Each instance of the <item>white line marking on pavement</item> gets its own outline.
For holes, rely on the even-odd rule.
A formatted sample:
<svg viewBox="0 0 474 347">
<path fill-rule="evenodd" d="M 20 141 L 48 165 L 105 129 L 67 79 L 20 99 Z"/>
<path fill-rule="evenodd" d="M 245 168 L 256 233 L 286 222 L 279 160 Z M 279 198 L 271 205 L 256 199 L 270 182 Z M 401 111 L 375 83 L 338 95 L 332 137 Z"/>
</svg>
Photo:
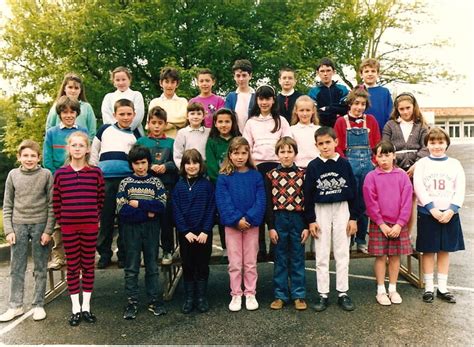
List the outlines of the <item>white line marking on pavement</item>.
<svg viewBox="0 0 474 347">
<path fill-rule="evenodd" d="M 1 329 L 0 332 L 0 336 L 4 335 L 5 334 L 14 328 L 26 319 L 32 315 L 34 310 L 32 308 L 31 310 L 27 312 L 20 317 Z"/>
</svg>

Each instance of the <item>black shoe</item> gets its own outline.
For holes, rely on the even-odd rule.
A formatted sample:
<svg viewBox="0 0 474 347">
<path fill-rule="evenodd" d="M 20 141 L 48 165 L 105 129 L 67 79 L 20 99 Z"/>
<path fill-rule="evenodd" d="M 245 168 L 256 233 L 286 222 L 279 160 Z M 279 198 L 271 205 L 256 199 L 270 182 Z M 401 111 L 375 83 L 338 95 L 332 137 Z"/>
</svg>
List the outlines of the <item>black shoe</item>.
<svg viewBox="0 0 474 347">
<path fill-rule="evenodd" d="M 82 313 L 82 318 L 85 322 L 90 323 L 96 323 L 97 319 L 95 315 L 92 312 L 84 311 Z"/>
<path fill-rule="evenodd" d="M 348 295 L 345 295 L 338 297 L 338 304 L 343 310 L 348 311 L 352 311 L 356 308 L 355 307 L 351 299 Z"/>
<path fill-rule="evenodd" d="M 117 265 L 119 269 L 123 269 L 125 266 L 125 264 L 123 260 L 118 260 Z"/>
<path fill-rule="evenodd" d="M 456 300 L 453 294 L 448 291 L 449 292 L 444 293 L 440 292 L 438 288 L 437 291 L 437 297 L 438 297 L 445 301 L 449 303 L 456 303 Z"/>
<path fill-rule="evenodd" d="M 166 314 L 167 312 L 163 304 L 158 302 L 151 302 L 148 306 L 148 310 L 154 314 L 156 316 L 161 316 Z"/>
<path fill-rule="evenodd" d="M 259 251 L 257 255 L 257 262 L 265 262 L 267 257 L 267 253 L 263 251 Z"/>
<path fill-rule="evenodd" d="M 424 293 L 422 297 L 423 301 L 427 303 L 432 303 L 434 300 L 434 293 L 431 291 L 428 291 L 424 292 Z"/>
<path fill-rule="evenodd" d="M 81 318 L 81 314 L 79 311 L 78 313 L 74 313 L 70 316 L 68 321 L 69 321 L 70 326 L 78 326 L 80 324 Z"/>
<path fill-rule="evenodd" d="M 314 306 L 315 311 L 317 312 L 321 312 L 327 309 L 329 302 L 328 297 L 325 297 L 319 296 L 315 305 Z"/>
<path fill-rule="evenodd" d="M 196 306 L 198 311 L 201 313 L 207 312 L 209 310 L 209 306 L 208 301 L 206 296 L 207 294 L 207 281 L 197 281 L 196 285 L 197 291 L 197 304 Z"/>
<path fill-rule="evenodd" d="M 138 302 L 133 301 L 129 301 L 125 309 L 123 316 L 124 319 L 129 320 L 135 319 L 138 311 Z"/>
<path fill-rule="evenodd" d="M 100 269 L 104 269 L 108 267 L 110 265 L 111 261 L 111 260 L 107 258 L 101 257 L 98 262 L 97 264 L 97 268 Z"/>
<path fill-rule="evenodd" d="M 194 307 L 194 282 L 186 281 L 184 283 L 185 297 L 185 301 L 181 309 L 182 313 L 187 314 L 191 313 Z"/>
<path fill-rule="evenodd" d="M 226 256 L 222 256 L 220 260 L 220 264 L 226 265 L 230 262 L 228 262 L 228 257 Z"/>
</svg>

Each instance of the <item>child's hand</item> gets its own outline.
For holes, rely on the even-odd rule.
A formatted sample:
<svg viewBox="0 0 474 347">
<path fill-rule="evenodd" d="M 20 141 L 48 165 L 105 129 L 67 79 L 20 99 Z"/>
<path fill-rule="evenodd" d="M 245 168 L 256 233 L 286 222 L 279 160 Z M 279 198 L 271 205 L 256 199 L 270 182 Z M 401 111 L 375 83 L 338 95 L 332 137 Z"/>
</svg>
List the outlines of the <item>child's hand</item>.
<svg viewBox="0 0 474 347">
<path fill-rule="evenodd" d="M 443 214 L 440 210 L 436 208 L 433 208 L 429 210 L 430 214 L 437 220 L 440 221 L 441 217 L 442 219 Z"/>
<path fill-rule="evenodd" d="M 40 241 L 40 243 L 43 247 L 44 246 L 48 245 L 51 240 L 51 235 L 50 235 L 46 233 L 42 233 Z"/>
<path fill-rule="evenodd" d="M 409 177 L 412 178 L 413 176 L 414 171 L 415 167 L 415 164 L 413 164 L 406 172 Z"/>
<path fill-rule="evenodd" d="M 352 236 L 352 235 L 356 234 L 357 230 L 357 222 L 354 220 L 349 220 L 349 223 L 348 221 L 346 232 L 348 236 Z"/>
<path fill-rule="evenodd" d="M 276 245 L 278 241 L 279 238 L 278 235 L 277 231 L 274 229 L 270 229 L 269 232 L 270 239 L 272 243 Z"/>
<path fill-rule="evenodd" d="M 148 212 L 147 214 L 149 218 L 154 218 L 155 217 L 155 213 L 153 212 Z"/>
<path fill-rule="evenodd" d="M 129 205 L 135 208 L 138 208 L 139 204 L 138 200 L 129 200 Z"/>
<path fill-rule="evenodd" d="M 206 233 L 202 232 L 196 237 L 196 241 L 201 244 L 205 244 L 207 240 L 208 236 Z"/>
<path fill-rule="evenodd" d="M 16 236 L 14 232 L 11 233 L 6 236 L 6 239 L 9 245 L 13 245 L 16 244 Z"/>
<path fill-rule="evenodd" d="M 189 243 L 193 243 L 197 238 L 197 236 L 191 232 L 188 232 L 185 236 L 185 237 L 188 241 Z"/>
<path fill-rule="evenodd" d="M 314 238 L 318 238 L 321 231 L 319 225 L 315 222 L 309 224 L 309 230 L 311 234 Z"/>
<path fill-rule="evenodd" d="M 244 231 L 250 228 L 250 223 L 246 221 L 245 217 L 243 217 L 239 220 L 238 224 L 238 228 L 240 231 Z"/>
<path fill-rule="evenodd" d="M 391 238 L 395 238 L 399 237 L 401 230 L 401 226 L 398 224 L 394 224 L 396 225 L 392 226 L 390 236 Z"/>
<path fill-rule="evenodd" d="M 309 236 L 309 231 L 308 229 L 304 229 L 301 234 L 301 244 L 304 244 Z"/>
<path fill-rule="evenodd" d="M 454 215 L 454 211 L 450 209 L 447 209 L 447 210 L 441 213 L 441 218 L 437 220 L 440 221 L 438 222 L 445 224 L 449 222 L 453 216 Z"/>
<path fill-rule="evenodd" d="M 391 229 L 387 224 L 384 223 L 379 226 L 382 232 L 386 238 L 389 238 L 390 237 Z"/>
<path fill-rule="evenodd" d="M 166 168 L 164 164 L 159 165 L 157 164 L 153 165 L 152 165 L 151 169 L 156 173 L 158 174 L 162 174 L 166 172 Z"/>
</svg>

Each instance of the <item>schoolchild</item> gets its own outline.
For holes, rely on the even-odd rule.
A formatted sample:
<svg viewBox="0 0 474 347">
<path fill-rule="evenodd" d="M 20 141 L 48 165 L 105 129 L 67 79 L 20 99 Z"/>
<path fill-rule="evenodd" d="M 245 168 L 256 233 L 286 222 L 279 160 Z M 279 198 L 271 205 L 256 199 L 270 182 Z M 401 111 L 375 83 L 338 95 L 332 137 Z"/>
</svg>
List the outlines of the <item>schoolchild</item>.
<svg viewBox="0 0 474 347">
<path fill-rule="evenodd" d="M 251 157 L 249 142 L 244 137 L 235 137 L 230 142 L 228 151 L 217 180 L 216 189 L 216 204 L 220 214 L 221 222 L 225 226 L 226 240 L 229 262 L 228 270 L 230 279 L 230 286 L 232 299 L 229 305 L 229 311 L 241 311 L 242 301 L 242 294 L 246 297 L 246 310 L 256 310 L 259 306 L 256 299 L 257 267 L 258 239 L 259 239 L 258 226 L 262 223 L 265 212 L 265 189 L 262 175 L 255 169 Z"/>
<path fill-rule="evenodd" d="M 140 92 L 130 89 L 132 78 L 131 72 L 125 67 L 121 66 L 114 69 L 111 73 L 111 81 L 116 89 L 114 92 L 106 94 L 102 103 L 101 109 L 103 124 L 115 124 L 116 120 L 114 116 L 114 106 L 116 102 L 121 99 L 126 99 L 131 101 L 134 106 L 136 115 L 133 120 L 130 126 L 133 132 L 137 128 L 142 137 L 144 134 L 142 123 L 145 111 L 143 97 Z"/>
<path fill-rule="evenodd" d="M 374 267 L 377 285 L 377 292 L 376 299 L 379 304 L 386 306 L 393 304 L 400 304 L 402 299 L 396 288 L 400 266 L 400 256 L 411 254 L 412 250 L 407 224 L 411 216 L 413 188 L 408 176 L 403 170 L 395 166 L 395 147 L 389 141 L 381 141 L 375 146 L 374 151 L 377 164 L 377 168 L 367 174 L 363 186 L 363 194 L 368 216 L 370 217 L 369 234 L 369 244 L 368 248 L 369 254 L 376 256 Z M 384 285 L 387 259 L 389 276 L 388 296 Z"/>
<path fill-rule="evenodd" d="M 97 319 L 91 310 L 90 303 L 94 281 L 94 274 L 95 254 L 98 231 L 99 218 L 104 200 L 104 181 L 102 171 L 97 167 L 89 166 L 90 147 L 89 140 L 86 134 L 81 132 L 75 132 L 69 136 L 67 143 L 68 158 L 65 165 L 56 171 L 54 177 L 53 206 L 55 218 L 60 227 L 66 255 L 67 275 L 66 279 L 72 305 L 72 313 L 69 319 L 70 326 L 78 326 L 82 320 L 88 323 L 95 323 Z M 80 302 L 80 295 L 82 289 L 82 306 Z"/>
<path fill-rule="evenodd" d="M 284 117 L 290 124 L 292 118 L 293 110 L 296 100 L 303 94 L 298 91 L 294 89 L 297 83 L 296 76 L 296 72 L 293 68 L 287 67 L 282 67 L 279 72 L 279 77 L 278 81 L 281 89 L 277 96 L 277 101 L 279 108 L 279 114 Z"/>
<path fill-rule="evenodd" d="M 77 125 L 86 129 L 89 135 L 89 139 L 92 141 L 96 133 L 97 121 L 92 106 L 87 102 L 84 84 L 81 77 L 73 73 L 67 73 L 65 76 L 59 89 L 57 98 L 55 102 L 52 106 L 47 116 L 46 125 L 46 130 L 59 124 L 61 120 L 58 113 L 56 111 L 56 104 L 60 97 L 65 96 L 69 97 L 70 99 L 79 101 L 80 107 L 80 111 L 76 119 Z"/>
<path fill-rule="evenodd" d="M 335 70 L 334 62 L 328 58 L 322 58 L 319 62 L 316 68 L 316 72 L 320 80 L 320 82 L 314 87 L 309 90 L 308 95 L 316 102 L 318 110 L 319 119 L 321 126 L 327 126 L 334 127 L 337 117 L 347 113 L 347 107 L 343 101 L 343 100 L 349 91 L 344 85 L 332 80 Z"/>
<path fill-rule="evenodd" d="M 215 197 L 213 184 L 204 177 L 205 169 L 202 155 L 195 149 L 190 149 L 185 151 L 181 162 L 180 173 L 181 178 L 173 191 L 173 212 L 178 233 L 182 263 L 185 294 L 185 301 L 182 307 L 182 312 L 188 314 L 195 308 L 202 313 L 209 311 L 209 304 L 206 296 L 209 274 L 209 262 L 212 250 L 212 228 L 214 223 L 215 209 Z"/>
<path fill-rule="evenodd" d="M 131 127 L 135 114 L 133 102 L 127 99 L 121 99 L 115 102 L 114 109 L 115 124 L 105 124 L 100 128 L 95 137 L 92 144 L 90 161 L 91 165 L 97 166 L 103 171 L 105 182 L 105 197 L 104 204 L 100 218 L 100 228 L 97 246 L 97 250 L 100 256 L 97 266 L 100 270 L 110 265 L 113 253 L 112 246 L 116 208 L 116 197 L 119 185 L 122 179 L 130 175 L 132 172 L 128 162 L 128 153 L 130 149 L 136 142 L 140 135 L 137 129 L 132 130 Z M 117 253 L 118 263 L 119 268 L 123 268 L 125 259 L 125 251 L 120 221 L 119 219 L 118 224 Z"/>
<path fill-rule="evenodd" d="M 295 159 L 295 162 L 298 167 L 306 168 L 309 162 L 318 156 L 319 152 L 314 142 L 314 134 L 316 130 L 320 128 L 319 123 L 319 119 L 317 113 L 316 106 L 313 100 L 309 97 L 305 95 L 301 95 L 296 101 L 294 106 L 290 129 L 293 137 L 298 145 L 298 153 Z"/>
<path fill-rule="evenodd" d="M 167 115 L 165 110 L 159 106 L 156 106 L 148 112 L 147 121 L 147 126 L 148 136 L 139 138 L 137 144 L 147 147 L 151 153 L 152 160 L 150 169 L 150 173 L 160 178 L 166 190 L 166 194 L 167 198 L 165 212 L 159 219 L 161 232 L 161 246 L 163 250 L 162 265 L 168 265 L 172 264 L 172 256 L 174 245 L 174 229 L 173 216 L 171 200 L 171 193 L 178 179 L 178 170 L 173 160 L 173 153 L 174 139 L 166 136 L 165 131 L 167 124 Z"/>
<path fill-rule="evenodd" d="M 36 321 L 45 319 L 44 300 L 46 290 L 47 274 L 47 266 L 49 250 L 48 243 L 50 242 L 54 224 L 54 218 L 52 206 L 52 194 L 53 178 L 50 171 L 40 167 L 41 154 L 40 145 L 32 140 L 23 140 L 18 147 L 17 158 L 20 164 L 19 168 L 12 169 L 8 174 L 5 184 L 5 188 L 3 204 L 3 227 L 7 242 L 11 247 L 9 306 L 6 312 L 0 315 L 0 322 L 6 322 L 24 314 L 23 302 L 24 296 L 24 282 L 28 259 L 28 249 L 30 239 L 34 265 L 33 318 Z"/>
<path fill-rule="evenodd" d="M 177 167 L 181 167 L 181 159 L 185 150 L 193 148 L 197 149 L 201 154 L 205 161 L 205 151 L 206 145 L 210 131 L 210 129 L 204 126 L 204 119 L 205 111 L 203 105 L 199 103 L 192 103 L 187 106 L 187 118 L 186 127 L 178 131 L 174 144 L 173 151 L 173 158 Z"/>
<path fill-rule="evenodd" d="M 151 100 L 149 107 L 149 111 L 156 106 L 162 107 L 167 112 L 167 124 L 165 132 L 168 137 L 175 138 L 178 130 L 182 128 L 186 125 L 187 116 L 187 112 L 186 108 L 188 103 L 185 97 L 179 97 L 176 93 L 180 83 L 180 75 L 177 69 L 170 67 L 163 67 L 160 72 L 160 79 L 159 84 L 163 91 L 163 93 L 158 97 Z"/>
<path fill-rule="evenodd" d="M 145 267 L 145 287 L 148 304 L 147 308 L 154 316 L 160 316 L 168 313 L 159 297 L 159 269 L 157 263 L 160 235 L 160 225 L 159 220 L 160 214 L 164 212 L 166 201 L 166 191 L 160 179 L 150 174 L 151 161 L 151 154 L 147 147 L 135 145 L 128 152 L 128 159 L 133 173 L 121 181 L 116 197 L 117 211 L 122 226 L 124 241 L 126 245 L 126 251 L 124 272 L 125 278 L 125 293 L 127 297 L 127 304 L 122 317 L 127 320 L 135 319 L 138 312 L 139 296 L 138 278 L 142 256 Z"/>
<path fill-rule="evenodd" d="M 450 144 L 450 139 L 448 134 L 440 128 L 432 128 L 425 138 L 424 142 L 430 152 L 429 156 L 422 158 L 416 163 L 414 174 L 414 188 L 418 202 L 418 209 L 416 251 L 423 252 L 423 266 L 425 289 L 423 296 L 423 302 L 432 303 L 434 299 L 434 279 L 435 257 L 437 265 L 437 278 L 438 282 L 437 297 L 449 303 L 456 303 L 455 296 L 448 291 L 447 284 L 449 268 L 449 253 L 465 249 L 459 214 L 459 210 L 462 206 L 465 195 L 466 182 L 464 170 L 459 161 L 446 155 L 446 151 Z"/>
<path fill-rule="evenodd" d="M 359 68 L 359 73 L 366 88 L 369 94 L 370 102 L 370 106 L 365 112 L 374 116 L 378 123 L 381 133 L 392 112 L 393 106 L 392 98 L 390 92 L 387 88 L 377 84 L 380 71 L 380 64 L 378 60 L 373 58 L 369 58 L 362 61 Z"/>
<path fill-rule="evenodd" d="M 334 127 L 338 142 L 336 149 L 338 153 L 349 161 L 356 179 L 356 188 L 358 196 L 359 208 L 362 212 L 358 220 L 358 230 L 355 239 L 358 252 L 367 253 L 367 248 L 366 239 L 368 224 L 368 218 L 365 213 L 365 208 L 362 189 L 365 177 L 374 167 L 372 160 L 373 153 L 372 150 L 380 140 L 380 133 L 376 119 L 371 115 L 365 113 L 366 109 L 370 106 L 368 94 L 364 86 L 358 86 L 351 91 L 347 97 L 347 103 L 349 107 L 348 114 L 338 119 Z"/>
<path fill-rule="evenodd" d="M 281 309 L 291 298 L 297 310 L 305 310 L 307 306 L 305 299 L 306 295 L 305 280 L 305 243 L 309 233 L 304 217 L 304 209 L 303 186 L 305 170 L 295 165 L 295 158 L 298 153 L 298 147 L 296 141 L 290 137 L 282 137 L 275 146 L 275 151 L 280 160 L 280 164 L 274 169 L 269 171 L 265 177 L 266 197 L 266 213 L 265 218 L 269 231 L 270 240 L 275 246 L 273 282 L 274 290 L 274 300 L 269 307 L 273 309 Z"/>
<path fill-rule="evenodd" d="M 252 77 L 253 68 L 249 60 L 243 59 L 235 61 L 232 67 L 233 77 L 238 89 L 229 93 L 226 97 L 224 107 L 230 109 L 236 113 L 238 125 L 240 133 L 243 133 L 245 125 L 255 103 L 255 90 L 248 85 Z"/>
<path fill-rule="evenodd" d="M 190 99 L 189 103 L 201 103 L 204 107 L 205 111 L 204 126 L 211 129 L 213 122 L 213 116 L 215 112 L 224 107 L 225 102 L 223 98 L 214 94 L 212 91 L 212 88 L 215 84 L 216 80 L 214 75 L 212 71 L 208 69 L 200 69 L 196 77 L 197 85 L 200 91 L 199 95 L 191 99 Z"/>
<path fill-rule="evenodd" d="M 263 176 L 269 171 L 277 167 L 279 162 L 278 156 L 275 153 L 275 145 L 280 138 L 286 136 L 291 136 L 290 126 L 287 120 L 278 114 L 278 108 L 275 91 L 272 86 L 265 85 L 258 87 L 255 94 L 256 98 L 256 102 L 244 129 L 243 136 L 248 141 L 252 158 L 255 162 L 257 169 Z M 265 239 L 265 227 L 262 223 L 259 230 L 259 260 L 262 261 L 266 259 L 267 255 L 267 249 Z M 272 257 L 273 246 L 270 244 L 269 256 Z"/>
<path fill-rule="evenodd" d="M 206 146 L 206 160 L 207 174 L 211 182 L 215 185 L 220 170 L 227 153 L 230 141 L 235 137 L 241 135 L 238 128 L 235 112 L 229 109 L 223 108 L 214 113 L 213 123 Z M 223 249 L 223 257 L 220 262 L 228 264 L 227 251 L 225 243 L 225 227 L 220 223 L 220 219 L 217 213 L 216 221 L 217 221 L 221 245 Z"/>
<path fill-rule="evenodd" d="M 350 258 L 349 254 L 350 240 L 357 230 L 357 225 L 356 221 L 359 213 L 357 201 L 357 195 L 355 179 L 350 165 L 347 160 L 340 156 L 336 151 L 338 140 L 332 128 L 323 126 L 316 131 L 314 136 L 320 155 L 309 163 L 307 168 L 303 191 L 305 201 L 304 205 L 306 219 L 309 224 L 310 233 L 315 239 L 316 271 L 318 298 L 314 308 L 318 312 L 324 311 L 328 307 L 330 287 L 329 265 L 331 246 L 336 264 L 336 289 L 338 293 L 338 304 L 343 310 L 352 311 L 355 307 L 347 292 L 349 288 L 348 275 Z"/>
</svg>

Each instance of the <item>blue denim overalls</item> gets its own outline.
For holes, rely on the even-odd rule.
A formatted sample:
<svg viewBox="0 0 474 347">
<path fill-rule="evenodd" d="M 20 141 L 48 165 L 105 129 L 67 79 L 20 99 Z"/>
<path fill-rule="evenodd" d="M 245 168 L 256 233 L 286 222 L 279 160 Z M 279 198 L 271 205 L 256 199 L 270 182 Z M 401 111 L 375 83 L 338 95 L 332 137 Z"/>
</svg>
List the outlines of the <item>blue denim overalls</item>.
<svg viewBox="0 0 474 347">
<path fill-rule="evenodd" d="M 361 214 L 357 222 L 358 229 L 355 240 L 357 244 L 366 244 L 366 237 L 368 226 L 368 218 L 365 213 L 365 204 L 363 198 L 362 188 L 365 177 L 374 167 L 371 160 L 372 154 L 369 142 L 369 133 L 370 129 L 367 128 L 366 116 L 364 113 L 363 118 L 363 128 L 352 128 L 350 124 L 348 115 L 344 116 L 347 128 L 346 133 L 346 149 L 345 154 L 352 168 L 356 181 L 357 186 L 356 190 L 357 194 L 357 199 L 359 204 L 358 208 Z"/>
</svg>

